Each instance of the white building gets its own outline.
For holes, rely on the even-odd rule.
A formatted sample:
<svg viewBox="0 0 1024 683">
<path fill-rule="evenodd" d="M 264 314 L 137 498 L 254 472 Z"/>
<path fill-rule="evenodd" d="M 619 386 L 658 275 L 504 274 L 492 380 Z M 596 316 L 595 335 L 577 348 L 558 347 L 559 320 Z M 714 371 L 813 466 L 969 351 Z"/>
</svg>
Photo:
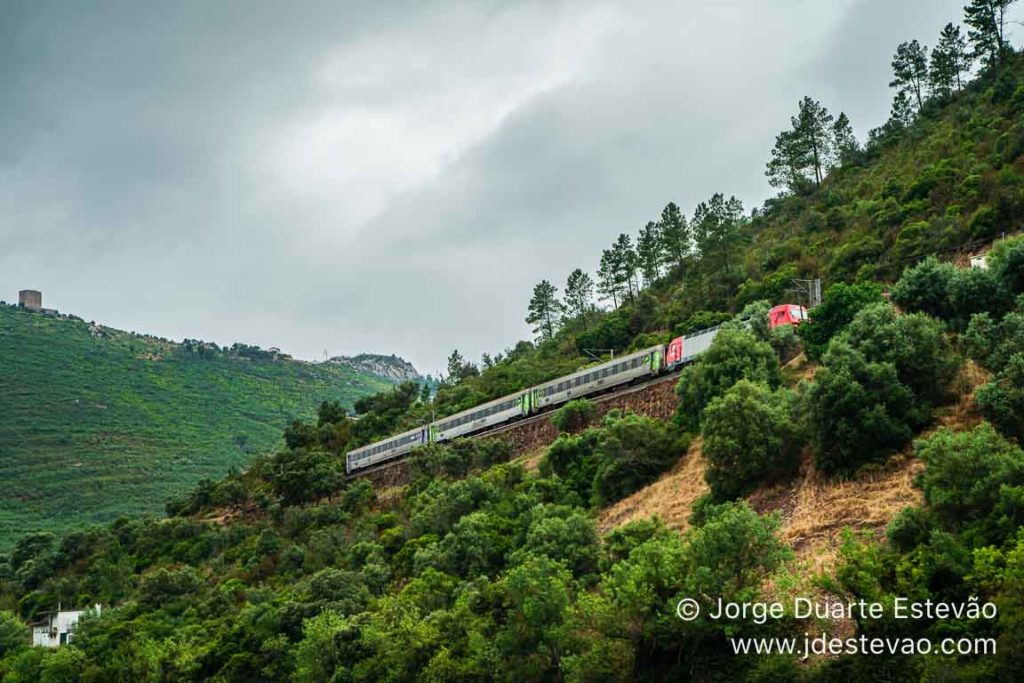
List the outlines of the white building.
<svg viewBox="0 0 1024 683">
<path fill-rule="evenodd" d="M 988 266 L 987 261 L 987 255 L 982 254 L 980 255 L 975 255 L 970 257 L 970 265 L 972 268 L 976 268 L 984 270 L 987 270 Z"/>
<path fill-rule="evenodd" d="M 97 604 L 92 608 L 77 610 L 61 610 L 58 605 L 58 611 L 49 613 L 44 619 L 33 624 L 32 642 L 33 646 L 52 647 L 57 647 L 71 642 L 75 628 L 81 616 L 85 614 L 94 614 L 98 616 L 101 611 L 101 605 Z"/>
</svg>

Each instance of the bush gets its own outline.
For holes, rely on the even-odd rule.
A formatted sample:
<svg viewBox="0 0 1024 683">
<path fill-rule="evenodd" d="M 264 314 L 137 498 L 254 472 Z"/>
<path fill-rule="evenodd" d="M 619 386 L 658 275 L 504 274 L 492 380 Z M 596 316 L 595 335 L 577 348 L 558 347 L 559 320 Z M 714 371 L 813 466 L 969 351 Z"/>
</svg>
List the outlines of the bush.
<svg viewBox="0 0 1024 683">
<path fill-rule="evenodd" d="M 1003 368 L 989 382 L 978 389 L 975 398 L 982 415 L 1005 435 L 1020 440 L 1024 437 L 1024 354 L 1019 353 L 1012 356 Z"/>
<path fill-rule="evenodd" d="M 562 434 L 550 445 L 540 463 L 540 472 L 547 477 L 553 472 L 563 479 L 568 487 L 579 495 L 582 500 L 586 501 L 590 499 L 592 485 L 598 464 L 593 456 L 600 432 L 598 428 L 592 428 L 578 435 Z"/>
<path fill-rule="evenodd" d="M 552 414 L 550 419 L 552 424 L 561 432 L 569 432 L 574 433 L 580 431 L 590 423 L 596 415 L 597 407 L 593 401 L 586 399 L 576 399 L 568 402 Z"/>
<path fill-rule="evenodd" d="M 1006 286 L 992 271 L 975 268 L 956 269 L 949 285 L 949 311 L 944 317 L 951 322 L 954 329 L 961 330 L 966 328 L 972 315 L 981 312 L 988 312 L 999 319 L 1013 308 L 1014 300 Z"/>
<path fill-rule="evenodd" d="M 928 412 L 919 406 L 912 391 L 898 380 L 896 369 L 891 363 L 872 363 L 845 342 L 833 343 L 806 394 L 804 410 L 808 417 L 809 434 L 817 466 L 826 474 L 852 473 L 865 464 L 882 460 L 904 446 L 926 419 Z"/>
<path fill-rule="evenodd" d="M 811 320 L 800 325 L 796 331 L 801 339 L 808 358 L 816 361 L 822 357 L 831 339 L 846 327 L 860 310 L 871 304 L 882 301 L 880 285 L 871 282 L 852 285 L 838 283 L 829 287 L 825 294 L 824 301 L 812 311 Z"/>
<path fill-rule="evenodd" d="M 673 430 L 663 423 L 648 417 L 612 410 L 605 417 L 601 425 L 575 435 L 563 434 L 551 444 L 540 464 L 541 474 L 555 473 L 584 500 L 598 506 L 606 505 L 624 497 L 653 481 L 685 451 L 687 444 L 679 440 Z"/>
<path fill-rule="evenodd" d="M 995 321 L 987 312 L 973 316 L 963 336 L 963 344 L 968 354 L 979 363 L 992 372 L 998 372 L 1005 367 L 1013 355 L 1024 352 L 1024 313 L 1012 313 L 1005 316 L 1002 321 Z"/>
<path fill-rule="evenodd" d="M 13 613 L 9 611 L 0 611 L 0 660 L 4 659 L 7 654 L 29 646 L 29 628 Z"/>
<path fill-rule="evenodd" d="M 783 390 L 773 392 L 764 385 L 740 380 L 722 396 L 712 400 L 705 410 L 703 452 L 708 464 L 705 477 L 715 498 L 720 501 L 736 498 L 747 493 L 763 481 L 791 473 L 798 465 L 799 444 L 790 414 L 789 393 Z"/>
<path fill-rule="evenodd" d="M 915 444 L 915 454 L 928 465 L 915 482 L 922 491 L 929 509 L 939 524 L 949 531 L 961 533 L 975 547 L 991 544 L 999 545 L 1012 535 L 1024 520 L 1024 453 L 997 433 L 989 424 L 983 423 L 969 432 L 956 432 L 943 428 Z"/>
<path fill-rule="evenodd" d="M 800 349 L 799 338 L 795 327 L 791 325 L 783 325 L 770 330 L 768 340 L 775 352 L 778 358 L 780 363 L 785 364 L 791 360 L 799 353 Z"/>
<path fill-rule="evenodd" d="M 892 545 L 903 553 L 911 550 L 926 541 L 933 526 L 933 521 L 927 511 L 918 507 L 906 507 L 891 521 L 886 530 L 887 537 Z"/>
<path fill-rule="evenodd" d="M 857 314 L 844 334 L 844 339 L 870 362 L 889 362 L 895 367 L 899 381 L 911 389 L 919 399 L 933 405 L 938 404 L 948 397 L 950 385 L 960 365 L 945 335 L 942 323 L 920 312 L 897 316 L 893 307 L 885 302 L 867 306 Z"/>
<path fill-rule="evenodd" d="M 734 384 L 741 379 L 764 383 L 773 388 L 780 384 L 781 378 L 778 360 L 771 346 L 765 342 L 759 341 L 750 333 L 744 330 L 724 329 L 718 333 L 709 349 L 693 364 L 684 369 L 675 389 L 680 400 L 676 416 L 676 422 L 686 430 L 696 430 L 700 425 L 704 409 L 712 399 L 722 395 Z"/>
<path fill-rule="evenodd" d="M 991 271 L 1003 284 L 1009 291 L 1015 294 L 1024 293 L 1024 236 L 1018 236 L 1012 238 L 1001 240 L 994 245 L 988 256 L 988 264 Z"/>
<path fill-rule="evenodd" d="M 685 450 L 685 444 L 680 443 L 670 428 L 663 422 L 644 416 L 629 414 L 620 416 L 613 410 L 606 418 L 595 449 L 597 464 L 594 480 L 591 501 L 594 505 L 605 506 L 622 498 L 656 480 L 658 476 L 675 462 Z"/>
<path fill-rule="evenodd" d="M 949 314 L 949 287 L 957 268 L 951 264 L 939 261 L 935 256 L 929 256 L 915 266 L 905 269 L 901 277 L 891 290 L 892 301 L 906 312 L 921 312 L 945 320 Z"/>
</svg>

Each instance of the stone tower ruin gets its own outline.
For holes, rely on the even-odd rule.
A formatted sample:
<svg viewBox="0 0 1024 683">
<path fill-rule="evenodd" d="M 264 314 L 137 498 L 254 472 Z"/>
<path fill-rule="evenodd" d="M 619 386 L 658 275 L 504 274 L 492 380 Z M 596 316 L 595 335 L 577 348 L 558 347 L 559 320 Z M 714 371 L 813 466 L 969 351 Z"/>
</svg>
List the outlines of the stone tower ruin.
<svg viewBox="0 0 1024 683">
<path fill-rule="evenodd" d="M 21 290 L 19 293 L 19 305 L 34 311 L 42 311 L 42 295 L 40 291 L 34 290 Z"/>
</svg>

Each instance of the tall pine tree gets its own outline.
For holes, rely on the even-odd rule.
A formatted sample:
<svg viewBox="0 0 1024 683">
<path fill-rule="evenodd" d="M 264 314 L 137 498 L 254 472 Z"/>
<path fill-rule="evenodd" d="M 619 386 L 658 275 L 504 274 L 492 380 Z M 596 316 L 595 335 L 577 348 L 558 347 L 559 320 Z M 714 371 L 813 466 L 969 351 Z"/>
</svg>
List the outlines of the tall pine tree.
<svg viewBox="0 0 1024 683">
<path fill-rule="evenodd" d="M 841 112 L 835 121 L 832 127 L 833 142 L 837 160 L 841 163 L 848 163 L 855 157 L 860 148 L 857 140 L 853 132 L 852 126 L 848 118 L 845 113 Z"/>
<path fill-rule="evenodd" d="M 648 286 L 659 278 L 661 274 L 661 267 L 664 257 L 662 249 L 663 243 L 663 238 L 660 226 L 654 222 L 649 222 L 639 232 L 636 249 L 639 262 L 639 266 L 645 282 Z"/>
<path fill-rule="evenodd" d="M 959 27 L 949 22 L 942 30 L 938 43 L 932 51 L 929 72 L 930 87 L 937 96 L 945 98 L 949 96 L 954 90 L 959 91 L 962 86 L 962 76 L 970 67 L 971 60 L 967 48 L 966 41 L 962 35 Z"/>
<path fill-rule="evenodd" d="M 743 217 L 743 205 L 735 196 L 726 199 L 722 193 L 716 193 L 708 200 L 697 205 L 694 214 L 693 222 L 696 241 L 702 255 L 706 259 L 710 256 L 717 257 L 722 275 L 727 274 L 731 268 L 730 255 L 740 240 Z"/>
<path fill-rule="evenodd" d="M 633 247 L 631 237 L 625 233 L 621 233 L 613 245 L 612 251 L 615 255 L 615 261 L 618 267 L 615 278 L 631 301 L 639 291 L 639 284 L 637 279 L 638 267 L 638 257 Z"/>
<path fill-rule="evenodd" d="M 591 311 L 594 285 L 590 275 L 580 269 L 576 269 L 568 276 L 565 292 L 565 304 L 568 310 L 574 317 L 583 318 Z"/>
<path fill-rule="evenodd" d="M 916 104 L 918 111 L 922 107 L 928 80 L 928 69 L 927 48 L 915 40 L 899 44 L 892 61 L 894 79 L 888 84 L 902 92 L 907 93 Z"/>
<path fill-rule="evenodd" d="M 598 281 L 597 288 L 598 292 L 604 300 L 612 299 L 613 307 L 617 307 L 621 296 L 621 285 L 618 279 L 618 274 L 621 269 L 619 256 L 612 249 L 605 249 L 602 253 L 598 273 Z"/>
<path fill-rule="evenodd" d="M 811 182 L 815 188 L 819 186 L 832 162 L 835 149 L 835 133 L 833 129 L 834 118 L 820 102 L 805 96 L 798 104 L 798 114 L 791 118 L 791 129 L 778 134 L 765 172 L 773 186 L 784 187 L 798 193 L 809 188 Z"/>
<path fill-rule="evenodd" d="M 557 299 L 557 288 L 547 280 L 543 280 L 535 286 L 529 305 L 526 322 L 535 326 L 534 331 L 542 341 L 552 339 L 561 322 L 561 315 L 564 309 L 563 304 Z"/>
<path fill-rule="evenodd" d="M 666 205 L 661 214 L 661 219 L 659 224 L 661 235 L 661 242 L 666 261 L 680 268 L 684 266 L 691 249 L 692 239 L 690 227 L 684 215 L 678 206 L 673 201 Z"/>
<path fill-rule="evenodd" d="M 985 65 L 992 68 L 994 77 L 998 75 L 998 68 L 1007 49 L 1005 34 L 1006 14 L 1009 8 L 1017 0 L 971 0 L 964 9 L 965 13 L 964 22 L 968 27 L 968 38 L 973 49 L 973 56 L 982 60 Z"/>
</svg>

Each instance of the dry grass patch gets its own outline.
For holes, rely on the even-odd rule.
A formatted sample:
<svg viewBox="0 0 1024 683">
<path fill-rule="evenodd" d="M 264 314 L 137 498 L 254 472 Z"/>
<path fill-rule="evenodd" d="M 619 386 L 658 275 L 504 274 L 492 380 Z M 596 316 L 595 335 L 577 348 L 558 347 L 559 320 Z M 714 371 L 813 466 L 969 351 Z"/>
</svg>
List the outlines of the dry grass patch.
<svg viewBox="0 0 1024 683">
<path fill-rule="evenodd" d="M 673 468 L 661 476 L 657 481 L 621 500 L 602 511 L 598 519 L 598 528 L 603 533 L 632 521 L 657 516 L 671 528 L 683 531 L 688 527 L 688 519 L 693 503 L 709 489 L 704 479 L 705 464 L 701 453 L 701 439 L 694 440 L 685 456 L 679 460 Z"/>
<path fill-rule="evenodd" d="M 812 558 L 820 571 L 828 569 L 834 562 L 840 532 L 846 528 L 874 531 L 879 534 L 897 513 L 905 507 L 920 504 L 921 494 L 912 484 L 915 476 L 923 467 L 923 463 L 907 456 L 897 456 L 882 468 L 876 469 L 847 480 L 835 480 L 824 477 L 809 463 L 804 466 L 806 474 L 793 485 L 783 510 L 782 538 L 792 545 L 798 557 Z"/>
</svg>

